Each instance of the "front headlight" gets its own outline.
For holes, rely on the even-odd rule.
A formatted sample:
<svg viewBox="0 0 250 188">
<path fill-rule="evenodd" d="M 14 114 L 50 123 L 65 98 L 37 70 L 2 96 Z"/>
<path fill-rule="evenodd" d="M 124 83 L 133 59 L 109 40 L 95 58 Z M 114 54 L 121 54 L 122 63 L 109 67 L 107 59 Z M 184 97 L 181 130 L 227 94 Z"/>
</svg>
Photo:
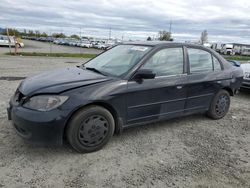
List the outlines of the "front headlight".
<svg viewBox="0 0 250 188">
<path fill-rule="evenodd" d="M 49 95 L 39 95 L 37 96 L 31 97 L 28 101 L 23 104 L 24 107 L 35 110 L 42 111 L 49 111 L 58 107 L 64 103 L 68 98 L 67 96 Z"/>
</svg>

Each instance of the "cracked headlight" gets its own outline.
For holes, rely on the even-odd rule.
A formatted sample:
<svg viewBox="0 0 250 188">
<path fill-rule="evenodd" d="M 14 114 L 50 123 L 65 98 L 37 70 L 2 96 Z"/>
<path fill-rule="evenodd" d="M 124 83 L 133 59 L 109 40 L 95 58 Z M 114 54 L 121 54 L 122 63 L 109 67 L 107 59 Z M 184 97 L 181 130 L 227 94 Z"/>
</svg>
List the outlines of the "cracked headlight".
<svg viewBox="0 0 250 188">
<path fill-rule="evenodd" d="M 50 95 L 39 95 L 37 96 L 31 97 L 30 99 L 23 104 L 23 107 L 35 110 L 42 111 L 49 111 L 58 107 L 64 103 L 68 98 L 68 96 Z"/>
</svg>

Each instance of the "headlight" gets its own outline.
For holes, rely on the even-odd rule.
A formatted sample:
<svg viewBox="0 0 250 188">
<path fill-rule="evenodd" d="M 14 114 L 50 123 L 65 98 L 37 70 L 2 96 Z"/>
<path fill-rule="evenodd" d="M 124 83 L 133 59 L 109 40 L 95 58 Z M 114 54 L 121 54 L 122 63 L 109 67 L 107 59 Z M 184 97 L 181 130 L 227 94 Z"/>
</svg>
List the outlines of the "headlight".
<svg viewBox="0 0 250 188">
<path fill-rule="evenodd" d="M 244 77 L 246 78 L 250 78 L 250 72 L 245 72 Z"/>
<path fill-rule="evenodd" d="M 49 111 L 58 107 L 64 103 L 68 98 L 67 96 L 60 96 L 54 95 L 56 96 L 48 95 L 40 95 L 32 97 L 28 100 L 28 101 L 23 104 L 24 107 L 35 110 L 42 111 Z"/>
</svg>

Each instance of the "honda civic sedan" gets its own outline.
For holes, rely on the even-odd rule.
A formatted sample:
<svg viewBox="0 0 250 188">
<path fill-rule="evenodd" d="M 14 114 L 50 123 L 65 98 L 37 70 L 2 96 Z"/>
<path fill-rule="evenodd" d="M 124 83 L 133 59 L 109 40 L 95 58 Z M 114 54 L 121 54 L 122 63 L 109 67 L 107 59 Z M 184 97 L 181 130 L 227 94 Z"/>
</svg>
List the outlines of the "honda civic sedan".
<svg viewBox="0 0 250 188">
<path fill-rule="evenodd" d="M 46 72 L 26 79 L 19 85 L 9 104 L 8 115 L 18 135 L 29 141 L 47 145 L 69 143 L 77 152 L 91 152 L 101 149 L 110 139 L 114 133 L 121 133 L 123 129 L 137 125 L 198 113 L 203 113 L 214 119 L 223 118 L 228 112 L 230 105 L 230 97 L 236 94 L 242 83 L 243 73 L 241 68 L 233 66 L 217 53 L 207 48 L 197 45 L 183 43 L 163 42 L 139 42 L 137 43 L 127 43 L 118 45 L 92 59 L 83 65 Z"/>
</svg>

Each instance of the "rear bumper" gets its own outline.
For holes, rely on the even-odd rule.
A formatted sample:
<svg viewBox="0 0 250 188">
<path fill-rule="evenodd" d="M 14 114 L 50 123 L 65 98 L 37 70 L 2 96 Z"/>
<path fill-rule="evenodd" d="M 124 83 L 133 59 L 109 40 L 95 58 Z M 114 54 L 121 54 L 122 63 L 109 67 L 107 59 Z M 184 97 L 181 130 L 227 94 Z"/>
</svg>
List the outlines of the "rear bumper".
<svg viewBox="0 0 250 188">
<path fill-rule="evenodd" d="M 11 106 L 7 109 L 8 115 L 8 119 L 12 121 L 13 126 L 15 129 L 18 135 L 27 141 L 36 144 L 44 146 L 51 145 L 62 145 L 63 141 L 63 137 L 64 129 L 66 122 L 66 116 L 62 116 L 63 112 L 57 109 L 49 112 L 41 112 L 28 109 L 18 106 Z"/>
</svg>

